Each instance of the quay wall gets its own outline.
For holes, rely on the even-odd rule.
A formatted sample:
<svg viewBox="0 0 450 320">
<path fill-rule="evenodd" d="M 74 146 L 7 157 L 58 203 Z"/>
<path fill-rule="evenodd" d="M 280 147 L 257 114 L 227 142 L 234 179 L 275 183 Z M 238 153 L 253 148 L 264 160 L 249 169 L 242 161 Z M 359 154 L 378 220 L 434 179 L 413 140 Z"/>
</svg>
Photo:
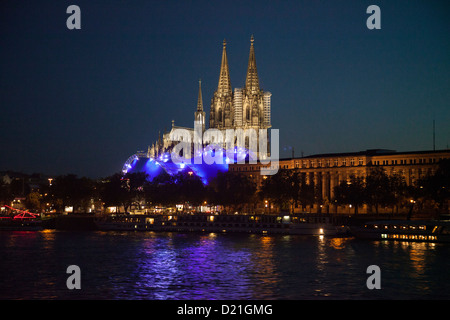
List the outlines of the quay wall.
<svg viewBox="0 0 450 320">
<path fill-rule="evenodd" d="M 81 215 L 62 215 L 43 220 L 43 226 L 45 229 L 68 230 L 76 231 L 93 230 L 97 230 L 97 227 L 94 222 L 94 215 L 85 215 L 79 214 Z"/>
</svg>

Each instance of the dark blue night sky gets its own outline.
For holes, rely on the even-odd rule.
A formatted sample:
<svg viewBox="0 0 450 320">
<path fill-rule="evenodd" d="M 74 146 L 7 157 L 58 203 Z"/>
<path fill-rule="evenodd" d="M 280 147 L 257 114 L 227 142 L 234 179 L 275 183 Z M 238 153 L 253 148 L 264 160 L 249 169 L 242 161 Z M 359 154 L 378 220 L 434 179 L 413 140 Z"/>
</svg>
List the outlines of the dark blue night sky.
<svg viewBox="0 0 450 320">
<path fill-rule="evenodd" d="M 211 98 L 218 82 L 223 40 L 227 40 L 227 51 L 233 88 L 244 86 L 251 36 L 255 37 L 256 60 L 262 89 L 272 93 L 272 127 L 280 129 L 280 153 L 282 157 L 291 156 L 291 148 L 295 147 L 295 155 L 358 151 L 376 148 L 393 149 L 399 151 L 431 150 L 433 146 L 433 118 L 436 122 L 436 149 L 445 149 L 450 142 L 450 7 L 447 1 L 312 1 L 80 1 L 31 1 L 3 0 L 0 5 L 0 169 L 51 174 L 75 173 L 81 176 L 100 177 L 119 172 L 127 158 L 138 150 L 144 150 L 175 120 L 176 125 L 192 127 L 197 100 L 198 79 L 202 79 L 204 105 L 208 116 Z M 368 30 L 366 8 L 373 3 L 381 8 L 381 30 Z M 81 30 L 68 30 L 66 9 L 73 3 L 81 8 Z"/>
</svg>

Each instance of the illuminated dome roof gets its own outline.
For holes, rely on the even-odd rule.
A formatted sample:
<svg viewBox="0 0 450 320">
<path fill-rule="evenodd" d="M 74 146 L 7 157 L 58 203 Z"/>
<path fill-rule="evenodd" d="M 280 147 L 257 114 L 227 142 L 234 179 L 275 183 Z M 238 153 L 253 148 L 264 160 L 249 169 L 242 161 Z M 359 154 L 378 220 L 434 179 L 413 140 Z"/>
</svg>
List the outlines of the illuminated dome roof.
<svg viewBox="0 0 450 320">
<path fill-rule="evenodd" d="M 200 178 L 205 185 L 209 183 L 219 172 L 224 172 L 228 171 L 228 164 L 240 161 L 245 161 L 249 156 L 249 152 L 243 148 L 234 148 L 232 152 L 233 157 L 228 157 L 225 150 L 211 146 L 208 146 L 203 149 L 202 156 L 198 152 L 197 157 L 203 156 L 200 164 L 195 164 L 193 158 L 185 162 L 179 161 L 172 161 L 170 153 L 164 153 L 156 158 L 151 158 L 140 156 L 136 154 L 128 158 L 123 167 L 122 174 L 138 172 L 145 172 L 148 176 L 148 180 L 151 181 L 160 174 L 164 172 L 172 176 L 180 172 L 184 172 L 196 175 Z M 215 163 L 208 164 L 215 155 L 215 152 L 222 152 L 222 161 L 215 161 L 220 163 Z"/>
</svg>

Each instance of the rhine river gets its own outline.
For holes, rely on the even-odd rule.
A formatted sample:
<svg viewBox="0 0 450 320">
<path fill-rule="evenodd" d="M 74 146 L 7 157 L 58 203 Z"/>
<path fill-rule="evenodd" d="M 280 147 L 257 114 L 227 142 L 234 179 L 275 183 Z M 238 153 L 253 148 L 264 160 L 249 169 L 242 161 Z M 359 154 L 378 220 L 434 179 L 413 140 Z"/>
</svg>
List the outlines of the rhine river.
<svg viewBox="0 0 450 320">
<path fill-rule="evenodd" d="M 450 244 L 433 244 L 406 242 L 366 241 L 349 238 L 327 238 L 281 235 L 176 233 L 130 232 L 108 232 L 94 231 L 76 232 L 46 230 L 33 232 L 0 232 L 0 299 L 114 299 L 134 300 L 140 299 L 161 300 L 277 300 L 324 299 L 450 299 Z M 80 269 L 81 289 L 68 290 L 65 282 L 71 274 L 66 273 L 68 265 L 77 265 Z M 367 267 L 371 265 L 376 265 L 380 268 L 381 289 L 368 290 L 366 283 L 368 276 Z"/>
</svg>

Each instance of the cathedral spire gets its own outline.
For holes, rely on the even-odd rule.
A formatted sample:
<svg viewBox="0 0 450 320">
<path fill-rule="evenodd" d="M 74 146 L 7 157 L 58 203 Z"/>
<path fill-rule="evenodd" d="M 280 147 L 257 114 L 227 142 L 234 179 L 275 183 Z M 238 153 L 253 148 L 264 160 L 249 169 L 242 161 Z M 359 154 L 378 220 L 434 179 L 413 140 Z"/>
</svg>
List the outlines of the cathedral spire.
<svg viewBox="0 0 450 320">
<path fill-rule="evenodd" d="M 219 80 L 217 92 L 218 94 L 227 95 L 232 93 L 230 77 L 228 64 L 226 50 L 226 42 L 224 38 L 223 45 L 223 49 L 221 65 Z"/>
<path fill-rule="evenodd" d="M 253 42 L 254 44 L 254 38 L 252 34 L 251 39 L 251 44 L 249 57 L 247 73 L 246 77 L 245 88 L 247 92 L 252 93 L 253 93 L 260 91 L 258 73 L 257 75 L 256 61 L 254 47 Z"/>
<path fill-rule="evenodd" d="M 194 115 L 195 116 L 195 120 L 194 121 L 201 124 L 202 128 L 202 132 L 206 131 L 205 130 L 205 113 L 203 110 L 202 92 L 201 89 L 201 80 L 199 80 L 199 89 L 198 96 L 197 109 Z"/>
<path fill-rule="evenodd" d="M 201 78 L 199 81 L 199 89 L 198 96 L 197 111 L 202 112 L 203 112 L 203 103 L 202 99 L 201 82 Z"/>
</svg>

